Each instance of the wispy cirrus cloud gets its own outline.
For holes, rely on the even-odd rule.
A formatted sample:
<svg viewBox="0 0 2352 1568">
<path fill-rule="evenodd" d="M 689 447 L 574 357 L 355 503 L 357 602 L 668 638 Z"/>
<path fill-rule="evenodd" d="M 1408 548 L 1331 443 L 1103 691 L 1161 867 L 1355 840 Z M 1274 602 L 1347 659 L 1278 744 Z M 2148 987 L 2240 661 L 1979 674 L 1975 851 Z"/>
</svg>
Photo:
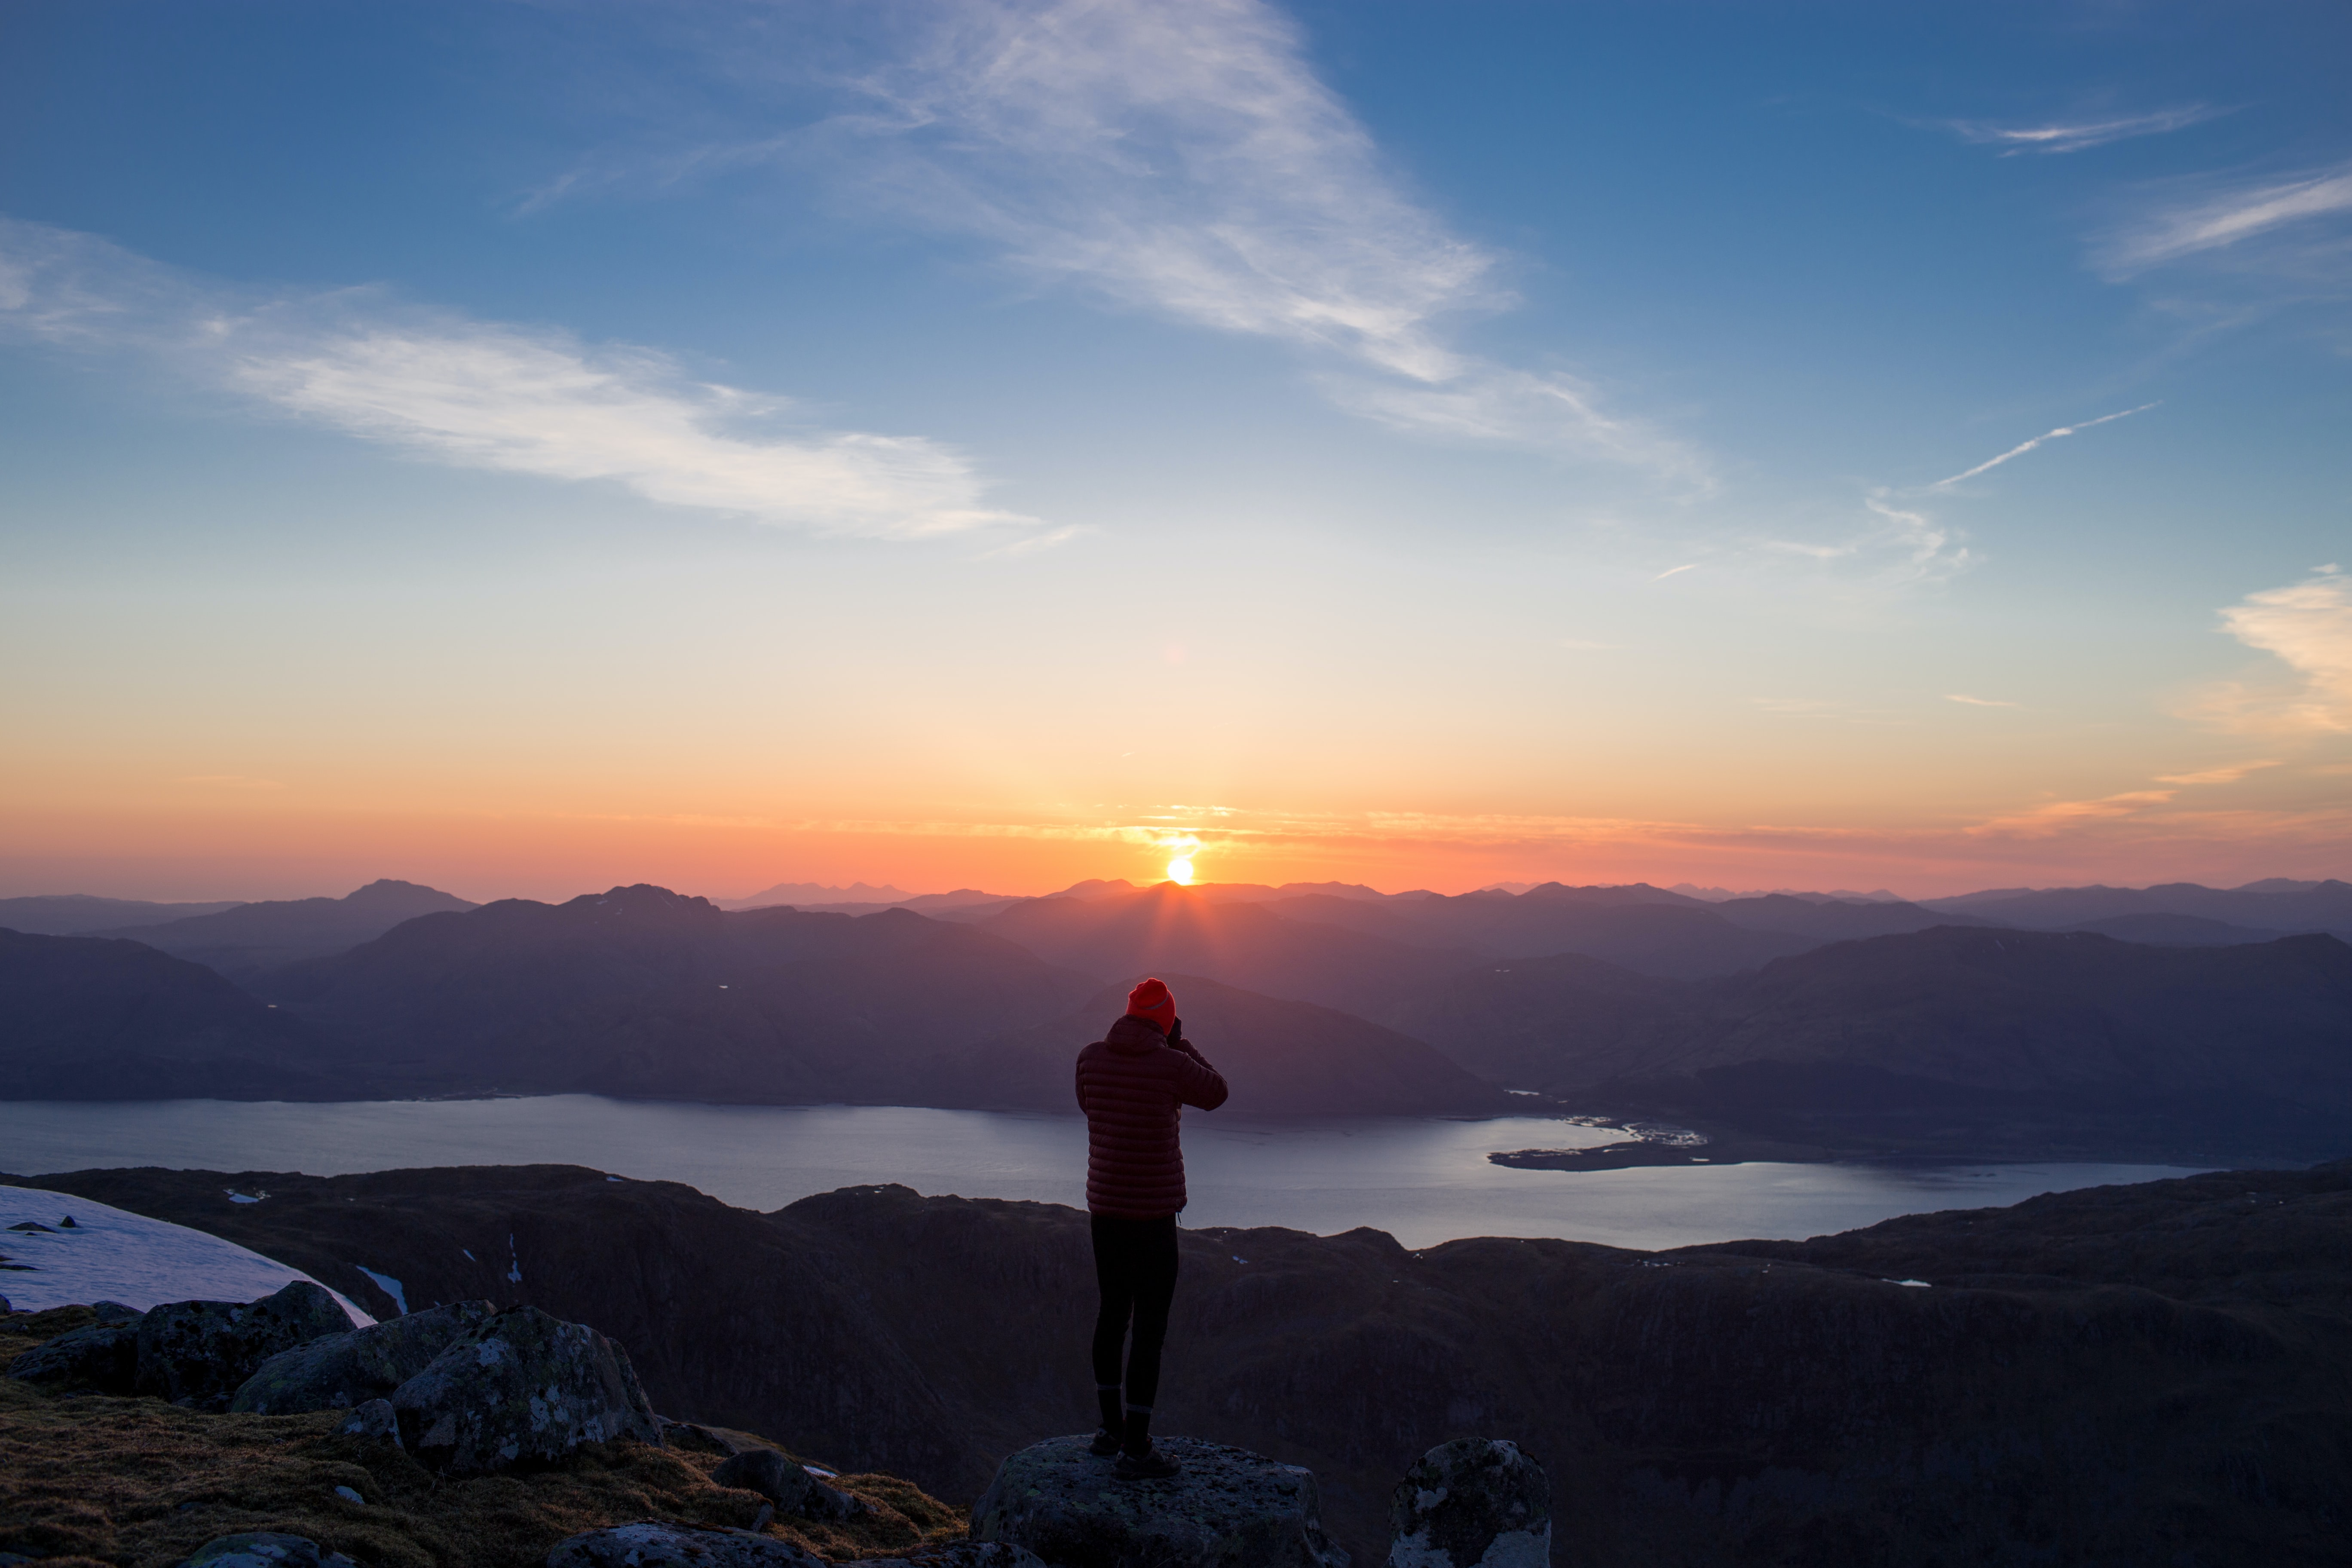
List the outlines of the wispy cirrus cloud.
<svg viewBox="0 0 2352 1568">
<path fill-rule="evenodd" d="M 2274 655 L 2294 672 L 2291 683 L 2219 682 L 2193 692 L 2182 710 L 2186 715 L 2231 731 L 2313 736 L 2352 732 L 2352 582 L 2333 563 L 2317 568 L 2303 582 L 2252 594 L 2221 612 L 2221 628 L 2246 646 Z"/>
<path fill-rule="evenodd" d="M 1972 468 L 1935 483 L 1929 489 L 1943 489 L 1976 477 L 2028 453 L 2051 441 L 2073 436 L 2085 430 L 2147 411 L 2159 405 L 2152 403 L 2091 419 L 2074 426 L 2059 426 L 2020 444 Z"/>
<path fill-rule="evenodd" d="M 2135 137 L 2165 133 L 2218 117 L 2231 110 L 2201 103 L 2135 116 L 2035 124 L 2003 125 L 1983 121 L 1953 120 L 1941 122 L 1969 142 L 1999 147 L 2002 156 L 2069 153 Z"/>
<path fill-rule="evenodd" d="M 2158 776 L 2156 782 L 2184 786 L 2205 786 L 2235 783 L 2258 771 L 2281 765 L 2277 760 L 2257 760 L 2187 773 Z"/>
<path fill-rule="evenodd" d="M 2352 242 L 2345 220 L 2352 212 L 2352 162 L 2284 177 L 2254 174 L 2180 182 L 2156 190 L 2151 205 L 2108 234 L 2095 248 L 2095 260 L 2109 276 L 2122 278 L 2194 258 L 2224 261 L 2253 269 L 2307 273 L 2323 267 L 2341 283 L 2341 263 Z"/>
<path fill-rule="evenodd" d="M 1286 343 L 1309 355 L 1319 390 L 1348 412 L 1417 436 L 1575 452 L 1704 483 L 1704 460 L 1688 447 L 1609 408 L 1596 386 L 1570 374 L 1501 364 L 1459 347 L 1454 321 L 1509 305 L 1495 254 L 1459 235 L 1408 191 L 1360 121 L 1310 67 L 1297 24 L 1262 0 L 915 0 L 856 12 L 883 57 L 838 73 L 856 106 L 804 130 L 693 153 L 670 168 L 713 169 L 775 160 L 822 171 L 857 199 L 928 227 L 977 237 L 1022 273 L 1202 328 Z"/>
<path fill-rule="evenodd" d="M 1875 589 L 1904 588 L 1948 578 L 1974 565 L 1978 560 L 1955 530 L 1920 509 L 1895 505 L 1894 490 L 1880 488 L 1864 498 L 1864 507 L 1878 520 L 1876 523 L 1832 544 L 1777 539 L 1764 542 L 1763 548 L 1774 552 L 1804 556 L 1825 563 L 1850 560 L 1874 565 L 1867 583 Z"/>
<path fill-rule="evenodd" d="M 2176 797 L 2177 790 L 2120 792 L 2095 799 L 2052 802 L 2021 812 L 1993 817 L 1967 829 L 1970 835 L 2016 837 L 2048 837 L 2093 823 L 2138 815 L 2149 808 L 2165 805 Z"/>
<path fill-rule="evenodd" d="M 371 289 L 252 298 L 140 258 L 93 236 L 0 219 L 0 333 L 86 353 L 133 353 L 162 361 L 195 384 L 234 394 L 262 408 L 449 465 L 569 481 L 610 481 L 654 501 L 824 532 L 914 538 L 989 528 L 1034 530 L 1034 521 L 985 506 L 979 475 L 959 452 L 924 437 L 812 429 L 791 422 L 789 401 L 692 379 L 671 358 L 643 347 L 584 344 L 566 334 L 403 306 Z"/>
</svg>

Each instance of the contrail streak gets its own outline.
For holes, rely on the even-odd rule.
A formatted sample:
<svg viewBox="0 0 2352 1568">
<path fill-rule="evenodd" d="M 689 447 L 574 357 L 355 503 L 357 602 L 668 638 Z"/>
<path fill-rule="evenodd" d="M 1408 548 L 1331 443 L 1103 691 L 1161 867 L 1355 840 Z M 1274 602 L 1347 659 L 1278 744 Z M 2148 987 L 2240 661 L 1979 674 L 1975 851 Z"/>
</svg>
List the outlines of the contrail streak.
<svg viewBox="0 0 2352 1568">
<path fill-rule="evenodd" d="M 2031 451 L 2049 441 L 2153 408 L 2158 403 L 2153 403 L 2068 426 L 2062 426 L 2026 441 L 1966 471 L 1937 482 L 1931 489 L 1946 488 L 1982 473 Z"/>
</svg>

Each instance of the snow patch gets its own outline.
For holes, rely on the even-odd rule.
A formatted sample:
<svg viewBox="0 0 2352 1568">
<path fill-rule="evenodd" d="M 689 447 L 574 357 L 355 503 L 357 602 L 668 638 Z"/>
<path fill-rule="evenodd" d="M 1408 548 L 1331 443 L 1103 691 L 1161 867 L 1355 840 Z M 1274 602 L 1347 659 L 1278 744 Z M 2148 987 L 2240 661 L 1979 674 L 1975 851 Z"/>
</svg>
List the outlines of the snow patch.
<svg viewBox="0 0 2352 1568">
<path fill-rule="evenodd" d="M 50 1231 L 10 1232 L 6 1243 L 10 1265 L 5 1292 L 20 1311 L 111 1300 L 142 1310 L 160 1303 L 193 1300 L 247 1302 L 310 1276 L 215 1236 L 48 1190 L 0 1185 L 0 1227 L 25 1221 L 62 1227 Z M 331 1291 L 358 1326 L 370 1326 L 376 1321 L 349 1299 Z M 60 1220 L 69 1207 L 75 1225 L 63 1229 Z"/>
<path fill-rule="evenodd" d="M 404 1287 L 399 1279 L 354 1264 L 356 1268 L 392 1299 L 400 1315 L 407 1315 L 409 1311 L 405 1300 Z"/>
<path fill-rule="evenodd" d="M 234 1204 L 252 1204 L 265 1200 L 268 1195 L 265 1191 L 249 1195 L 237 1193 L 230 1189 L 223 1189 L 225 1193 Z"/>
<path fill-rule="evenodd" d="M 1881 1282 L 1892 1283 L 1902 1287 L 1917 1288 L 1930 1288 L 1930 1282 L 1919 1279 L 1885 1279 Z"/>
<path fill-rule="evenodd" d="M 520 1284 L 523 1279 L 520 1269 L 519 1254 L 516 1248 L 514 1237 L 510 1232 L 509 1238 L 510 1258 L 510 1268 L 506 1276 L 510 1282 Z"/>
</svg>

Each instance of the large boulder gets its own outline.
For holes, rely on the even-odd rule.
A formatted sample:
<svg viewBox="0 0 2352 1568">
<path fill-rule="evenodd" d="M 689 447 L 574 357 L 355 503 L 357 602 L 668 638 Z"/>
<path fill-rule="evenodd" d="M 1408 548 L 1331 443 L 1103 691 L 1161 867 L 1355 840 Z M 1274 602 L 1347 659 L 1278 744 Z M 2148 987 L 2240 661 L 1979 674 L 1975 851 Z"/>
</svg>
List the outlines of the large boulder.
<svg viewBox="0 0 2352 1568">
<path fill-rule="evenodd" d="M 829 1568 L 823 1561 L 793 1542 L 742 1531 L 697 1528 L 648 1521 L 588 1531 L 566 1539 L 551 1551 L 546 1568 Z"/>
<path fill-rule="evenodd" d="M 1238 1448 L 1179 1436 L 1156 1439 L 1159 1448 L 1183 1467 L 1180 1475 L 1163 1479 L 1130 1480 L 1117 1478 L 1112 1459 L 1092 1455 L 1090 1436 L 1066 1436 L 1038 1443 L 1006 1458 L 972 1511 L 971 1539 L 1019 1545 L 1058 1568 L 1346 1568 L 1349 1554 L 1325 1535 L 1319 1519 L 1319 1495 L 1313 1473 Z"/>
<path fill-rule="evenodd" d="M 458 1302 L 394 1318 L 367 1328 L 328 1335 L 268 1359 L 236 1392 L 228 1407 L 236 1413 L 286 1414 L 357 1406 L 386 1396 L 426 1367 L 453 1342 L 495 1316 L 498 1310 L 489 1301 Z"/>
<path fill-rule="evenodd" d="M 13 1359 L 7 1371 L 12 1378 L 117 1394 L 130 1394 L 136 1387 L 141 1313 L 117 1302 L 98 1303 L 98 1321 L 57 1336 Z"/>
<path fill-rule="evenodd" d="M 327 1552 L 309 1538 L 277 1532 L 250 1532 L 215 1538 L 176 1564 L 176 1568 L 357 1568 L 352 1559 L 341 1553 Z"/>
<path fill-rule="evenodd" d="M 197 1409 L 225 1410 L 235 1392 L 269 1358 L 323 1336 L 352 1331 L 353 1323 L 331 1293 L 315 1283 L 299 1279 L 258 1300 L 243 1304 L 198 1300 L 157 1305 L 143 1315 L 139 1327 L 135 1390 Z"/>
<path fill-rule="evenodd" d="M 1552 1532 L 1549 1485 L 1544 1469 L 1509 1441 L 1465 1437 L 1431 1448 L 1397 1486 L 1392 1499 L 1390 1568 L 1549 1568 Z"/>
<path fill-rule="evenodd" d="M 453 1475 L 478 1474 L 559 1459 L 583 1443 L 630 1438 L 657 1446 L 661 1440 L 657 1424 L 625 1350 L 586 1325 L 566 1322 L 532 1307 L 518 1307 L 497 1313 L 461 1336 L 389 1396 L 407 1450 L 428 1467 Z"/>
</svg>

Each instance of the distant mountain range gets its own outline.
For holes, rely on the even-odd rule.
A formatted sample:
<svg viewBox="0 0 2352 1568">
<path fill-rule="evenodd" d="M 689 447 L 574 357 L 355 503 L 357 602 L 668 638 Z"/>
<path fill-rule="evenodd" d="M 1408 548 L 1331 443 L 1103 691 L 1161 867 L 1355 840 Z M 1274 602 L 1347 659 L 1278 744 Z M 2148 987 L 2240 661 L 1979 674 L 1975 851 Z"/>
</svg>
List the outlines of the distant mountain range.
<svg viewBox="0 0 2352 1568">
<path fill-rule="evenodd" d="M 473 909 L 472 903 L 449 894 L 405 881 L 380 879 L 340 899 L 322 898 L 254 902 L 158 924 L 113 928 L 109 932 L 203 964 L 233 978 L 243 979 L 299 961 L 344 952 L 378 937 L 418 915 Z"/>
<path fill-rule="evenodd" d="M 36 934 L 83 934 L 141 926 L 150 926 L 184 918 L 211 914 L 239 907 L 239 901 L 167 903 L 107 898 L 79 894 L 0 899 L 0 929 Z"/>
<path fill-rule="evenodd" d="M 412 884 L 379 881 L 345 898 L 254 903 L 94 937 L 0 932 L 0 1073 L 18 1098 L 334 1098 L 554 1091 L 763 1103 L 877 1102 L 1064 1108 L 1069 1055 L 1115 1016 L 1125 986 L 1147 972 L 1172 979 L 1191 1026 L 1236 1085 L 1236 1106 L 1271 1114 L 1495 1111 L 1510 1089 L 1569 1109 L 1665 1120 L 1827 1152 L 2126 1150 L 2321 1157 L 2352 1140 L 2352 884 L 2017 890 L 1921 903 L 1774 894 L 1709 901 L 1646 885 L 1386 895 L 1349 885 L 1151 887 L 1104 880 L 1037 900 L 964 891 L 858 914 L 782 908 L 735 910 L 650 886 L 551 904 L 514 899 L 483 906 Z"/>
</svg>

